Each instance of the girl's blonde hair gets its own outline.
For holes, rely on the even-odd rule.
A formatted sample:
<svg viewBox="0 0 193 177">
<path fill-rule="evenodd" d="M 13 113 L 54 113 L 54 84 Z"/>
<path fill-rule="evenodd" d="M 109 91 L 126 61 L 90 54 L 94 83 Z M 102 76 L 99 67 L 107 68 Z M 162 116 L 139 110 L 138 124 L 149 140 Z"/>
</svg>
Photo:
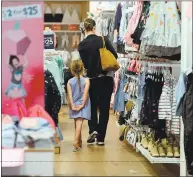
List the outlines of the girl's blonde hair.
<svg viewBox="0 0 193 177">
<path fill-rule="evenodd" d="M 78 83 L 80 91 L 81 91 L 80 79 L 80 75 L 83 75 L 84 70 L 84 66 L 82 60 L 78 59 L 79 60 L 73 60 L 71 64 L 71 70 L 72 74 L 76 75 L 78 78 Z"/>
</svg>

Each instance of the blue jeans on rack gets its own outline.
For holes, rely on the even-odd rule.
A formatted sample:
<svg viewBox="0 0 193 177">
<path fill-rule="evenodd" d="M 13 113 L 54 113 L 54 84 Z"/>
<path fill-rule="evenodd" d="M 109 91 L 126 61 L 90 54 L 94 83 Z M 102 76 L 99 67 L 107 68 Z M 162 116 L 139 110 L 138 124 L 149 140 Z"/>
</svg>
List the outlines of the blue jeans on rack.
<svg viewBox="0 0 193 177">
<path fill-rule="evenodd" d="M 143 72 L 144 73 L 140 73 L 139 77 L 138 92 L 137 104 L 139 105 L 137 107 L 138 111 L 138 115 L 140 118 L 140 113 L 142 104 L 144 97 L 144 93 L 145 79 L 145 73 Z"/>
<path fill-rule="evenodd" d="M 124 112 L 125 108 L 125 95 L 124 91 L 125 79 L 124 74 L 121 74 L 120 78 L 121 78 L 120 80 L 120 84 L 118 86 L 117 93 L 116 91 L 114 102 L 114 111 L 123 112 Z"/>
</svg>

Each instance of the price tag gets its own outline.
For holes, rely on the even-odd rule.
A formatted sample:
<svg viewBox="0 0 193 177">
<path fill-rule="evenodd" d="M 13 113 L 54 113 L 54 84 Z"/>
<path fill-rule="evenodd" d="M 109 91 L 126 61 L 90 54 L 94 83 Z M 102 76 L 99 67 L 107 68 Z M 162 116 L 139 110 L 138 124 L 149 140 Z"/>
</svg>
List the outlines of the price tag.
<svg viewBox="0 0 193 177">
<path fill-rule="evenodd" d="M 54 34 L 44 34 L 44 49 L 54 49 Z"/>
<path fill-rule="evenodd" d="M 30 5 L 17 6 L 11 7 L 3 7 L 2 10 L 2 21 L 14 20 L 27 19 L 34 18 L 38 18 L 42 17 L 42 13 L 41 6 L 40 4 L 34 4 Z"/>
</svg>

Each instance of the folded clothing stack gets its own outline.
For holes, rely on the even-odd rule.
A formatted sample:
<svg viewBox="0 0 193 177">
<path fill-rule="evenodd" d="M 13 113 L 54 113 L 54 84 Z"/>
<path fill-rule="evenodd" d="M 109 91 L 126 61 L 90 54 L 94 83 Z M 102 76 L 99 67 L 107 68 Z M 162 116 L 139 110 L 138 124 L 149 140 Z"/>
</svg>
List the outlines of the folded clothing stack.
<svg viewBox="0 0 193 177">
<path fill-rule="evenodd" d="M 37 117 L 26 117 L 22 118 L 20 122 L 16 123 L 14 122 L 12 117 L 7 116 L 4 120 L 8 118 L 8 117 L 12 119 L 12 121 L 2 121 L 2 146 L 3 148 L 24 147 L 30 144 L 27 144 L 30 142 L 34 144 L 35 147 L 36 145 L 36 143 L 40 141 L 50 140 L 54 137 L 55 133 L 55 131 L 49 123 L 48 121 L 43 118 Z"/>
</svg>

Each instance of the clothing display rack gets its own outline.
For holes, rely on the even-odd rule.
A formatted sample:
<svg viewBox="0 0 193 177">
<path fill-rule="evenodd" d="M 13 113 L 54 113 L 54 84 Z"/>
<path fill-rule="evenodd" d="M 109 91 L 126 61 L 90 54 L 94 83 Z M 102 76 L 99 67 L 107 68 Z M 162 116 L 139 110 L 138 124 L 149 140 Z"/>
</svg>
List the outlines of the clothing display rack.
<svg viewBox="0 0 193 177">
<path fill-rule="evenodd" d="M 127 67 L 125 64 L 130 62 L 133 60 L 135 60 L 142 64 L 146 64 L 151 70 L 152 67 L 159 68 L 159 67 L 166 68 L 172 68 L 172 73 L 175 69 L 179 72 L 176 72 L 174 76 L 179 77 L 179 73 L 180 63 L 178 62 L 173 62 L 163 58 L 155 58 L 147 57 L 141 54 L 137 53 L 131 53 L 127 55 L 128 59 L 130 57 L 132 58 L 128 60 L 126 57 L 125 61 L 127 61 L 124 63 L 124 58 L 122 59 L 118 59 L 118 63 L 119 62 L 121 66 L 121 70 L 126 70 L 130 67 Z M 151 163 L 173 163 L 180 164 L 181 162 L 180 158 L 160 157 L 154 157 L 151 155 L 150 155 L 149 151 L 142 147 L 141 142 L 138 140 L 141 138 L 137 138 L 139 133 L 134 127 L 139 127 L 139 124 L 137 123 L 132 124 L 133 120 L 126 119 L 125 121 L 125 125 L 131 127 L 132 127 L 132 131 L 129 130 L 129 132 L 126 136 L 126 141 L 134 147 L 135 147 L 137 152 L 141 152 Z M 132 73 L 132 76 L 130 72 L 129 74 L 123 74 L 128 78 L 130 78 L 136 81 L 138 80 L 138 76 Z M 133 139 L 134 137 L 131 132 L 133 132 L 134 130 L 137 135 L 136 136 L 136 140 L 131 140 L 131 136 Z M 180 149 L 184 141 L 180 140 Z M 141 129 L 144 131 L 149 132 L 149 131 L 148 127 L 147 129 Z M 116 76 L 117 77 L 115 72 L 115 80 L 117 79 Z M 120 87 L 121 83 L 122 82 L 120 82 L 118 87 Z M 119 79 L 123 79 L 121 75 Z M 127 104 L 125 109 L 127 109 L 128 105 Z M 116 89 L 115 87 L 115 90 L 119 90 L 119 88 Z M 116 97 L 115 99 L 114 97 L 115 103 L 116 101 Z M 121 103 L 119 101 L 119 107 Z M 180 128 L 180 132 L 181 130 L 183 128 Z M 117 96 L 120 98 L 120 95 Z M 116 92 L 114 95 L 116 96 Z M 180 135 L 181 137 L 181 132 Z"/>
</svg>

